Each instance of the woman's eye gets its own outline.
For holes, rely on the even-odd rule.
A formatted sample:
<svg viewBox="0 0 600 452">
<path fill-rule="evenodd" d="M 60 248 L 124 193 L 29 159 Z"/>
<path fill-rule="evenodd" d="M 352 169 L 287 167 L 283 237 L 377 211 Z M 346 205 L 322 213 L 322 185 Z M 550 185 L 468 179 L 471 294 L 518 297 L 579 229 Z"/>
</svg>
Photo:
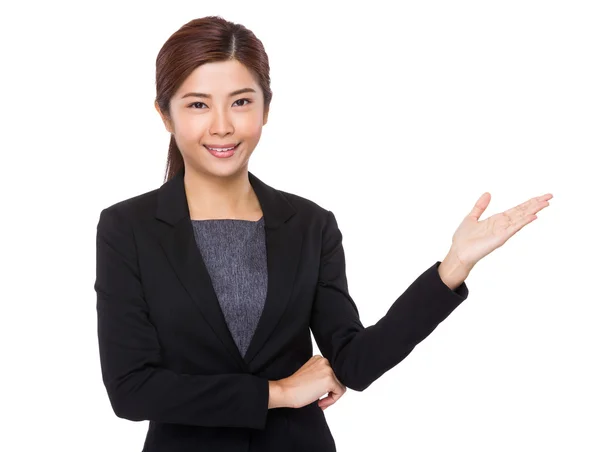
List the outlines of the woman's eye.
<svg viewBox="0 0 600 452">
<path fill-rule="evenodd" d="M 244 106 L 249 104 L 253 102 L 249 99 L 245 98 L 235 101 L 234 104 L 235 104 L 242 101 L 247 101 L 247 104 L 241 105 L 238 106 Z M 195 102 L 187 106 L 195 109 L 197 105 L 205 105 L 206 107 L 206 104 L 202 102 Z M 202 109 L 201 107 L 200 109 Z"/>
<path fill-rule="evenodd" d="M 236 101 L 236 103 L 242 101 L 247 101 L 248 103 L 249 104 L 241 105 L 239 106 L 244 106 L 250 104 L 252 101 L 250 99 L 244 98 L 242 99 L 240 99 Z"/>
</svg>

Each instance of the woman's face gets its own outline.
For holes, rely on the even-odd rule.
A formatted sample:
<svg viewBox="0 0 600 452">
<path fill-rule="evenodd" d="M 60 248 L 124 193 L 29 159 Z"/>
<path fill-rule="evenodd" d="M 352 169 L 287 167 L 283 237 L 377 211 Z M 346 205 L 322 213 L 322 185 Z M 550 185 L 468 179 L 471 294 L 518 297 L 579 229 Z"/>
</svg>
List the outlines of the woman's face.
<svg viewBox="0 0 600 452">
<path fill-rule="evenodd" d="M 261 136 L 262 126 L 267 123 L 268 109 L 265 110 L 262 90 L 246 67 L 236 60 L 208 63 L 196 68 L 184 81 L 170 101 L 171 120 L 164 116 L 155 102 L 155 107 L 161 116 L 167 130 L 174 135 L 177 144 L 182 154 L 186 169 L 191 168 L 196 172 L 222 177 L 236 174 L 247 169 L 249 159 Z M 238 145 L 230 157 L 217 157 L 210 153 L 206 146 Z"/>
</svg>

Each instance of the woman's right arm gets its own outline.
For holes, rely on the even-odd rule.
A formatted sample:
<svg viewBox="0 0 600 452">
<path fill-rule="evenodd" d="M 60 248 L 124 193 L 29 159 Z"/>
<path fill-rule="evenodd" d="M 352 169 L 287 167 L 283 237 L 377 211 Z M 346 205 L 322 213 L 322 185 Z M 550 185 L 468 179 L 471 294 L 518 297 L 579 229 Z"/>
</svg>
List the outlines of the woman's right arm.
<svg viewBox="0 0 600 452">
<path fill-rule="evenodd" d="M 269 394 L 268 409 L 285 407 L 289 406 L 286 403 L 284 396 L 283 389 L 281 386 L 280 381 L 270 380 L 269 383 Z"/>
<path fill-rule="evenodd" d="M 160 422 L 215 427 L 245 427 L 257 429 L 265 429 L 268 409 L 286 405 L 280 386 L 275 382 L 249 374 L 190 375 L 177 373 L 162 367 L 160 347 L 155 329 L 149 318 L 140 278 L 134 239 L 130 227 L 122 213 L 112 207 L 102 210 L 97 227 L 96 278 L 94 288 L 97 294 L 98 338 L 102 376 L 113 410 L 118 417 L 135 421 L 148 420 Z"/>
</svg>

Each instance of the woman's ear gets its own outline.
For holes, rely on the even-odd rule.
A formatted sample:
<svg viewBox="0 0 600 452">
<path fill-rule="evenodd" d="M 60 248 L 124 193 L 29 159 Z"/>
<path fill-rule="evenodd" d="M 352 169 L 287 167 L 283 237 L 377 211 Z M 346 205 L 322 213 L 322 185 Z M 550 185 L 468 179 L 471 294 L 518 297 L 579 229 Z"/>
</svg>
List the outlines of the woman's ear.
<svg viewBox="0 0 600 452">
<path fill-rule="evenodd" d="M 269 107 L 266 107 L 266 108 L 263 115 L 263 125 L 265 125 L 267 124 L 269 111 Z"/>
<path fill-rule="evenodd" d="M 157 101 L 155 99 L 155 108 L 159 114 L 167 131 L 172 134 L 174 133 L 172 125 L 170 121 L 162 112 Z"/>
</svg>

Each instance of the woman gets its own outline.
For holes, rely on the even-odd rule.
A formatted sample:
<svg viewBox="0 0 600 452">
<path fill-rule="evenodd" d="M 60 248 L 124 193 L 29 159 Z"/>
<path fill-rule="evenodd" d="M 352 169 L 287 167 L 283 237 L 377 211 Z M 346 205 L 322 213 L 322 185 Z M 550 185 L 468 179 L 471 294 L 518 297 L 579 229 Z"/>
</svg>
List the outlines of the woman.
<svg viewBox="0 0 600 452">
<path fill-rule="evenodd" d="M 113 205 L 101 211 L 97 232 L 97 290 L 98 335 L 103 378 L 115 414 L 124 419 L 150 421 L 143 451 L 335 451 L 335 443 L 322 413 L 350 388 L 360 392 L 405 357 L 469 296 L 465 280 L 476 263 L 537 217 L 536 213 L 549 204 L 550 194 L 534 198 L 508 211 L 479 221 L 491 198 L 485 192 L 456 230 L 447 256 L 424 271 L 392 305 L 385 317 L 367 329 L 361 323 L 356 305 L 348 293 L 342 235 L 333 213 L 302 197 L 272 188 L 247 170 L 249 159 L 267 122 L 271 96 L 268 59 L 261 42 L 247 29 L 216 16 L 190 21 L 170 37 L 157 55 L 155 106 L 171 136 L 165 183 L 159 188 Z M 323 356 L 312 355 L 311 330 Z"/>
</svg>

